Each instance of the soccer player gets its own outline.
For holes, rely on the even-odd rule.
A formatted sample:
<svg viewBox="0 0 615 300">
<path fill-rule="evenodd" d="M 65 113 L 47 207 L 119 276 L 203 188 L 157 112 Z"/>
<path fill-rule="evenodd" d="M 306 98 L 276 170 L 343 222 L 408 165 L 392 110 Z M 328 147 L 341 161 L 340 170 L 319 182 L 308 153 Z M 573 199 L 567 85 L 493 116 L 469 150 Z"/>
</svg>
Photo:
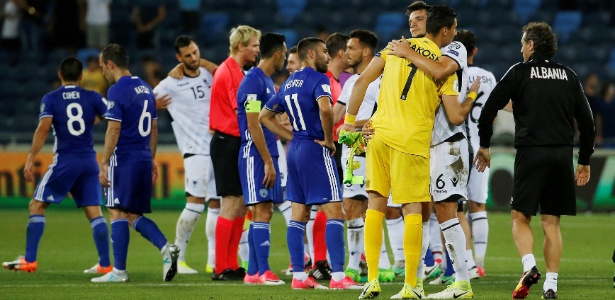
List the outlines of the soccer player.
<svg viewBox="0 0 615 300">
<path fill-rule="evenodd" d="M 484 262 L 487 247 L 489 227 L 486 208 L 486 202 L 488 194 L 488 185 L 489 171 L 488 167 L 483 173 L 479 172 L 474 168 L 470 168 L 468 187 L 468 203 L 470 214 L 471 228 L 473 240 L 474 259 L 476 264 L 478 274 L 485 277 Z M 468 85 L 477 80 L 480 80 L 480 86 L 477 94 L 477 98 L 466 121 L 469 136 L 470 148 L 472 154 L 471 159 L 473 161 L 473 154 L 478 152 L 479 146 L 478 128 L 477 126 L 479 118 L 485 103 L 496 83 L 496 79 L 492 73 L 480 67 L 473 65 L 475 57 L 478 51 L 476 35 L 472 31 L 466 30 L 462 30 L 457 33 L 455 39 L 464 45 L 468 53 L 467 61 L 468 65 L 467 73 L 469 77 Z M 471 257 L 472 253 L 468 251 L 468 256 Z"/>
<path fill-rule="evenodd" d="M 188 242 L 199 218 L 205 207 L 205 199 L 209 200 L 206 228 L 208 239 L 208 266 L 213 266 L 215 257 L 215 241 L 213 236 L 215 223 L 213 223 L 219 211 L 219 199 L 216 194 L 212 163 L 209 148 L 212 136 L 209 130 L 209 113 L 211 90 L 211 85 L 213 81 L 213 70 L 209 70 L 200 66 L 200 49 L 193 37 L 185 35 L 179 35 L 175 41 L 176 58 L 183 66 L 184 76 L 180 79 L 176 79 L 169 76 L 160 82 L 154 89 L 155 94 L 160 95 L 169 101 L 169 105 L 163 105 L 169 112 L 173 120 L 171 124 L 181 153 L 184 159 L 185 190 L 187 201 L 186 205 L 177 222 L 175 244 L 179 247 L 178 274 L 194 274 L 199 273 L 187 265 L 185 259 L 185 255 Z M 157 104 L 160 99 L 156 98 Z"/>
<path fill-rule="evenodd" d="M 356 115 L 364 97 L 367 85 L 382 74 L 381 90 L 378 101 L 379 106 L 370 123 L 375 132 L 367 147 L 366 167 L 367 187 L 369 200 L 365 224 L 365 235 L 372 238 L 365 240 L 365 250 L 368 269 L 368 280 L 359 298 L 372 298 L 380 294 L 381 290 L 378 278 L 377 268 L 382 240 L 382 224 L 389 194 L 393 194 L 393 202 L 401 204 L 405 222 L 404 239 L 405 269 L 405 283 L 403 289 L 393 298 L 421 298 L 423 294 L 421 282 L 417 280 L 417 273 L 422 247 L 422 219 L 429 216 L 431 197 L 429 191 L 429 177 L 430 171 L 429 156 L 430 144 L 435 114 L 441 98 L 451 98 L 456 102 L 458 93 L 453 87 L 457 75 L 452 75 L 445 80 L 437 83 L 423 71 L 408 64 L 405 59 L 388 54 L 388 48 L 378 53 L 355 83 L 348 107 L 343 129 L 355 132 Z M 421 47 L 421 54 L 435 60 L 442 55 L 440 46 L 451 42 L 456 29 L 456 13 L 449 6 L 436 6 L 431 8 L 428 20 L 427 38 L 407 39 L 408 43 L 415 48 Z"/>
<path fill-rule="evenodd" d="M 291 75 L 296 71 L 302 68 L 301 63 L 299 59 L 298 53 L 297 46 L 292 46 L 288 51 L 288 55 L 286 69 L 289 73 Z"/>
<path fill-rule="evenodd" d="M 93 144 L 93 126 L 107 110 L 104 98 L 99 94 L 79 87 L 83 65 L 78 59 L 70 57 L 62 60 L 58 73 L 62 86 L 56 90 L 45 95 L 42 100 L 39 124 L 34 134 L 32 144 L 25 163 L 24 174 L 27 181 L 34 181 L 32 170 L 36 156 L 40 152 L 51 127 L 55 134 L 54 160 L 39 183 L 29 204 L 30 215 L 26 235 L 26 255 L 18 257 L 15 261 L 5 262 L 1 265 L 10 270 L 32 272 L 37 271 L 37 256 L 39 244 L 43 234 L 46 221 L 44 213 L 51 203 L 60 203 L 69 191 L 78 207 L 82 207 L 92 227 L 94 240 L 99 256 L 98 264 L 83 272 L 104 274 L 111 271 L 109 252 L 108 228 L 100 208 L 102 201 L 102 189 L 97 177 L 99 171 Z"/>
<path fill-rule="evenodd" d="M 107 206 L 110 214 L 114 257 L 114 269 L 102 277 L 93 278 L 91 282 L 127 282 L 126 262 L 129 240 L 129 225 L 158 248 L 163 258 L 163 281 L 171 281 L 176 273 L 179 248 L 175 245 L 169 243 L 154 221 L 142 215 L 151 212 L 151 199 L 152 183 L 157 179 L 158 173 L 155 159 L 157 140 L 157 119 L 154 94 L 150 86 L 137 76 L 132 76 L 128 68 L 128 56 L 126 50 L 118 44 L 110 44 L 102 49 L 99 60 L 104 75 L 108 82 L 113 85 L 108 92 L 108 110 L 104 117 L 109 121 L 101 160 L 99 178 L 102 185 L 107 188 Z"/>
<path fill-rule="evenodd" d="M 327 217 L 326 232 L 326 239 L 331 261 L 332 276 L 329 289 L 361 289 L 359 285 L 343 273 L 345 251 L 343 241 L 344 219 L 341 203 L 341 196 L 335 162 L 332 158 L 335 148 L 333 141 L 333 117 L 329 79 L 324 74 L 327 70 L 327 65 L 330 58 L 327 52 L 324 41 L 317 38 L 303 38 L 298 45 L 298 52 L 304 68 L 292 74 L 286 83 L 276 95 L 269 100 L 259 116 L 261 123 L 278 136 L 291 141 L 288 153 L 288 166 L 287 199 L 292 201 L 292 218 L 287 233 L 287 239 L 293 270 L 292 289 L 325 288 L 304 272 L 304 260 L 303 237 L 311 205 L 320 205 Z M 288 113 L 294 131 L 290 132 L 275 120 L 276 113 Z"/>
<path fill-rule="evenodd" d="M 516 125 L 515 136 L 515 147 L 517 151 L 515 159 L 514 182 L 511 204 L 512 232 L 516 247 L 522 259 L 523 273 L 512 294 L 513 299 L 526 299 L 532 285 L 538 282 L 541 276 L 533 252 L 534 239 L 530 225 L 531 217 L 537 213 L 539 206 L 544 234 L 544 253 L 547 272 L 543 288 L 543 299 L 557 299 L 557 279 L 562 250 L 562 239 L 560 229 L 560 215 L 576 215 L 576 199 L 574 183 L 583 187 L 590 179 L 590 157 L 594 150 L 595 129 L 592 114 L 581 84 L 575 73 L 567 67 L 552 60 L 557 51 L 557 41 L 551 27 L 543 22 L 531 22 L 522 28 L 521 49 L 523 61 L 512 66 L 493 90 L 486 102 L 478 122 L 480 145 L 474 161 L 479 171 L 484 171 L 490 164 L 489 146 L 497 111 L 503 108 L 512 100 L 513 112 Z M 574 136 L 578 129 L 580 143 L 576 175 L 573 166 L 573 154 Z"/>
<path fill-rule="evenodd" d="M 245 269 L 239 267 L 237 259 L 239 243 L 242 235 L 247 208 L 244 203 L 238 165 L 238 157 L 240 150 L 241 139 L 237 117 L 237 91 L 244 76 L 242 69 L 245 65 L 255 63 L 259 53 L 259 41 L 261 32 L 249 26 L 241 25 L 231 31 L 230 40 L 230 55 L 219 67 L 214 76 L 210 108 L 210 127 L 214 132 L 211 144 L 211 156 L 213 163 L 217 194 L 222 197 L 220 214 L 217 220 L 215 238 L 216 236 L 216 257 L 215 270 L 212 276 L 212 280 L 242 280 L 245 276 Z"/>
<path fill-rule="evenodd" d="M 269 263 L 270 239 L 270 222 L 273 210 L 273 205 L 283 202 L 283 195 L 278 159 L 278 149 L 275 134 L 261 127 L 258 118 L 261 108 L 261 99 L 270 99 L 275 93 L 275 89 L 271 75 L 276 72 L 282 70 L 286 57 L 285 37 L 277 33 L 266 33 L 260 37 L 261 58 L 257 67 L 250 70 L 240 84 L 237 95 L 238 119 L 241 135 L 241 148 L 239 158 L 239 170 L 243 192 L 245 196 L 245 205 L 251 207 L 252 215 L 248 236 L 249 250 L 249 263 L 247 272 L 244 278 L 244 283 L 251 284 L 280 285 L 285 283 L 270 270 Z"/>
</svg>

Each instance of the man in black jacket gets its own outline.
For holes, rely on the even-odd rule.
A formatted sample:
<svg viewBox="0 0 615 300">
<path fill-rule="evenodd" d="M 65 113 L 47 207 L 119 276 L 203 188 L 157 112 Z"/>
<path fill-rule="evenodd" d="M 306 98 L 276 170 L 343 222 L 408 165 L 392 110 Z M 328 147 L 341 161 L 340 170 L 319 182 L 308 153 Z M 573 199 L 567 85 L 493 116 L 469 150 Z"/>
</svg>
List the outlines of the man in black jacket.
<svg viewBox="0 0 615 300">
<path fill-rule="evenodd" d="M 526 299 L 530 286 L 538 282 L 541 276 L 532 251 L 534 240 L 529 223 L 540 207 L 542 223 L 545 234 L 544 251 L 547 273 L 543 289 L 544 299 L 557 299 L 557 276 L 562 250 L 562 242 L 559 225 L 561 215 L 576 215 L 575 179 L 578 186 L 586 185 L 590 177 L 589 159 L 594 149 L 595 128 L 590 108 L 578 78 L 572 70 L 551 60 L 557 51 L 557 42 L 550 26 L 545 23 L 530 23 L 524 27 L 521 40 L 524 62 L 512 66 L 493 90 L 484 107 L 478 123 L 480 147 L 474 162 L 478 170 L 482 171 L 490 165 L 489 145 L 492 134 L 492 124 L 498 110 L 502 109 L 508 102 L 512 101 L 515 124 L 515 146 L 517 150 L 514 169 L 514 185 L 511 203 L 512 215 L 512 231 L 516 246 L 522 258 L 524 272 L 512 295 L 513 299 Z M 575 132 L 575 119 L 580 135 L 580 148 L 576 176 L 573 168 L 573 143 Z"/>
</svg>

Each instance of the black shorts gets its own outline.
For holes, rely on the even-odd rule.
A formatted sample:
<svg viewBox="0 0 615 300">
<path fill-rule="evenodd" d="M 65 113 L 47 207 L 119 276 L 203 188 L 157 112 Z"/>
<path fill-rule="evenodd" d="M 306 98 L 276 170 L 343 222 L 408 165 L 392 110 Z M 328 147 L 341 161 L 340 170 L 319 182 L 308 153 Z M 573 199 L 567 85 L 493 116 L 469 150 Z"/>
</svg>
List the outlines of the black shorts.
<svg viewBox="0 0 615 300">
<path fill-rule="evenodd" d="M 217 195 L 222 197 L 229 196 L 239 196 L 243 195 L 239 174 L 238 159 L 240 150 L 241 138 L 216 131 L 213 136 L 210 146 L 210 155 L 212 160 L 216 185 Z"/>
<path fill-rule="evenodd" d="M 341 158 L 344 145 L 339 143 L 336 141 L 334 141 L 335 147 L 336 147 L 336 151 L 334 155 L 334 159 L 336 163 L 337 170 L 338 176 L 338 184 L 341 188 L 343 185 L 343 177 L 344 171 L 343 166 L 341 162 Z"/>
<path fill-rule="evenodd" d="M 573 167 L 573 150 L 571 146 L 545 146 L 543 147 L 521 147 L 517 149 L 514 167 L 514 184 L 511 203 L 511 208 L 527 215 L 535 215 L 540 207 L 540 214 L 555 215 L 576 215 L 575 173 Z"/>
</svg>

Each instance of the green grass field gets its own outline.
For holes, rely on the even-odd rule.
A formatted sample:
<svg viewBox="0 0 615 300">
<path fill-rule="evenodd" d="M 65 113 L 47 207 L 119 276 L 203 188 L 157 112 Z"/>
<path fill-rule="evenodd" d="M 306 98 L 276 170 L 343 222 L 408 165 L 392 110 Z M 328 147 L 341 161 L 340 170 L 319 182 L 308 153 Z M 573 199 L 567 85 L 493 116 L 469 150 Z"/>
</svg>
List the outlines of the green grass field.
<svg viewBox="0 0 615 300">
<path fill-rule="evenodd" d="M 196 275 L 177 275 L 171 283 L 162 282 L 161 257 L 158 250 L 137 233 L 132 231 L 128 257 L 129 283 L 120 284 L 90 284 L 91 275 L 82 272 L 96 263 L 97 258 L 89 224 L 80 210 L 70 210 L 51 207 L 47 213 L 47 222 L 38 257 L 38 271 L 34 273 L 11 272 L 0 269 L 0 299 L 269 299 L 356 299 L 359 293 L 355 291 L 295 291 L 290 289 L 290 277 L 280 276 L 288 284 L 275 287 L 245 286 L 241 283 L 213 282 L 208 274 L 203 272 Z M 615 299 L 612 277 L 615 266 L 611 260 L 614 245 L 615 217 L 610 215 L 601 215 L 569 217 L 563 219 L 562 232 L 564 243 L 564 251 L 559 278 L 559 299 Z M 511 237 L 509 214 L 490 214 L 490 237 L 486 263 L 487 276 L 472 282 L 475 299 L 510 299 L 511 292 L 518 280 L 522 267 Z M 0 260 L 7 261 L 24 252 L 27 209 L 4 209 L 0 209 Z M 288 266 L 289 259 L 285 241 L 285 227 L 281 214 L 275 213 L 272 228 L 271 267 L 276 274 Z M 189 246 L 187 260 L 191 267 L 204 271 L 206 259 L 206 240 L 204 230 L 204 219 L 200 219 Z M 174 240 L 175 224 L 180 211 L 155 211 L 150 217 L 155 220 L 169 239 Z M 546 271 L 542 257 L 542 234 L 539 219 L 535 219 L 533 228 L 537 235 L 535 253 L 543 276 Z M 400 290 L 402 279 L 398 278 L 395 283 L 384 284 L 380 299 L 386 299 Z M 540 299 L 542 281 L 532 289 L 528 299 Z M 444 286 L 425 286 L 428 294 L 442 290 Z"/>
</svg>

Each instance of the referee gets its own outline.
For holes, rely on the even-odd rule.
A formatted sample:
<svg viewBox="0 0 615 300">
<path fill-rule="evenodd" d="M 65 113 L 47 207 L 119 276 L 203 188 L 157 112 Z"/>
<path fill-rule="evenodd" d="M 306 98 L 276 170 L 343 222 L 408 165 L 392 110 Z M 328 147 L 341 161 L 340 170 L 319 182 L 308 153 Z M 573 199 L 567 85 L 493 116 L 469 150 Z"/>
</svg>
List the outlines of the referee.
<svg viewBox="0 0 615 300">
<path fill-rule="evenodd" d="M 489 145 L 492 134 L 492 125 L 498 111 L 511 100 L 515 122 L 515 146 L 517 150 L 514 169 L 514 186 L 511 200 L 513 237 L 522 260 L 524 271 L 518 284 L 512 294 L 512 299 L 526 299 L 530 286 L 538 282 L 541 276 L 532 252 L 534 240 L 529 223 L 540 207 L 542 224 L 545 235 L 544 252 L 547 272 L 543 288 L 543 299 L 557 299 L 557 276 L 562 250 L 562 242 L 559 225 L 561 215 L 576 215 L 575 179 L 578 186 L 586 185 L 590 177 L 590 159 L 594 146 L 595 129 L 591 110 L 577 75 L 569 68 L 552 60 L 557 51 L 556 37 L 549 24 L 532 22 L 524 27 L 521 42 L 524 62 L 512 66 L 493 90 L 484 107 L 478 123 L 480 142 L 480 148 L 474 161 L 478 170 L 482 171 L 490 165 Z M 573 168 L 573 147 L 575 131 L 575 120 L 580 136 L 580 148 L 576 176 Z"/>
</svg>

